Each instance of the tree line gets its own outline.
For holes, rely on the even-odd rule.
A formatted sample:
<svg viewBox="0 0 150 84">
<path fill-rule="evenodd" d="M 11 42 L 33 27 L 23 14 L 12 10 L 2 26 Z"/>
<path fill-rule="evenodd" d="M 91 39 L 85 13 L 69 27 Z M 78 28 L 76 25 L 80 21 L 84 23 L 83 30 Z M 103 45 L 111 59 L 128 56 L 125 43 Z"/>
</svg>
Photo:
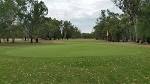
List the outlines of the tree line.
<svg viewBox="0 0 150 84">
<path fill-rule="evenodd" d="M 16 42 L 15 41 L 15 38 L 24 38 L 25 41 L 29 39 L 32 44 L 34 40 L 37 44 L 39 42 L 39 38 L 51 40 L 54 39 L 54 40 L 59 39 L 79 38 L 81 37 L 81 33 L 80 30 L 69 21 L 65 21 L 61 20 L 62 21 L 48 17 L 45 16 L 48 14 L 48 9 L 43 1 L 35 0 L 0 0 L 0 43 L 2 42 L 2 38 L 4 42 L 10 42 L 10 39 L 12 39 L 12 43 Z"/>
<path fill-rule="evenodd" d="M 96 39 L 102 39 L 115 42 L 124 41 L 122 42 L 133 41 L 140 43 L 144 43 L 145 42 L 150 43 L 150 8 L 150 0 L 112 0 L 116 6 L 120 8 L 122 10 L 123 14 L 116 13 L 112 12 L 109 10 L 101 10 L 101 15 L 97 20 L 96 24 L 94 28 L 94 34 Z"/>
</svg>

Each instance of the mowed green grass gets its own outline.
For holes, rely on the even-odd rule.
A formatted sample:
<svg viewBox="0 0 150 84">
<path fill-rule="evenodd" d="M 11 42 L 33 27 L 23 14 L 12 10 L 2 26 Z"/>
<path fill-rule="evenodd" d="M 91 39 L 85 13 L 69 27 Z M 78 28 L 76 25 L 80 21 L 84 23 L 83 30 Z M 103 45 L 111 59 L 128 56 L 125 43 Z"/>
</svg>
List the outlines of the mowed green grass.
<svg viewBox="0 0 150 84">
<path fill-rule="evenodd" d="M 112 43 L 100 41 L 90 40 L 70 40 L 68 41 L 56 41 L 44 44 L 43 43 L 31 45 L 32 44 L 11 44 L 3 46 L 2 44 L 0 47 L 0 84 L 150 84 L 150 46 L 146 45 L 147 46 L 130 43 Z"/>
</svg>

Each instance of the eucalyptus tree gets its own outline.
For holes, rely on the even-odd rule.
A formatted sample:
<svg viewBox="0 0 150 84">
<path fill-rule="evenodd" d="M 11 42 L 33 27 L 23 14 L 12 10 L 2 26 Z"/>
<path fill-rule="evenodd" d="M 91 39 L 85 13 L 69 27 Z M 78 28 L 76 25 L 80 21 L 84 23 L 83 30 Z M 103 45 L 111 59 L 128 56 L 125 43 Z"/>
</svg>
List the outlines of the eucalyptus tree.
<svg viewBox="0 0 150 84">
<path fill-rule="evenodd" d="M 139 13 L 141 10 L 140 11 L 141 3 L 142 0 L 113 0 L 116 5 L 126 14 L 128 14 L 130 17 L 130 21 L 131 25 L 135 26 L 134 27 L 135 39 L 135 41 L 138 41 L 137 26 L 138 18 L 137 18 L 139 14 Z"/>
<path fill-rule="evenodd" d="M 28 36 L 29 38 L 28 34 L 29 36 L 29 30 L 28 32 L 29 28 L 29 25 L 31 25 L 31 19 L 30 15 L 31 11 L 31 2 L 33 2 L 33 0 L 16 0 L 18 10 L 17 13 L 17 17 L 18 15 L 17 19 L 19 23 L 20 29 L 20 30 L 25 38 L 25 42 Z"/>
<path fill-rule="evenodd" d="M 121 30 L 120 23 L 119 14 L 111 12 L 108 10 L 107 9 L 107 13 L 108 15 L 106 19 L 106 28 L 105 28 L 107 32 L 108 36 L 107 34 L 108 39 L 107 40 L 111 41 L 115 41 L 119 42 L 121 38 Z"/>
<path fill-rule="evenodd" d="M 107 12 L 104 10 L 101 11 L 101 15 L 98 19 L 95 27 L 94 28 L 95 32 L 94 30 L 95 38 L 97 39 L 101 39 L 111 41 L 116 41 L 118 42 L 122 40 L 123 41 L 128 41 L 129 37 L 129 28 L 127 27 L 130 27 L 126 25 L 128 25 L 128 18 L 125 14 L 121 14 L 121 15 L 117 13 L 114 13 L 108 10 L 107 11 Z"/>
<path fill-rule="evenodd" d="M 67 21 L 62 21 L 62 20 L 60 21 L 54 18 L 55 19 L 45 17 L 45 19 L 43 23 L 43 27 L 42 25 L 40 34 L 41 38 L 52 40 L 52 39 L 56 40 L 57 39 L 59 40 L 60 38 L 64 39 L 75 38 L 79 38 L 81 37 L 81 33 L 78 28 L 71 24 L 71 22 Z"/>
<path fill-rule="evenodd" d="M 9 38 L 14 35 L 11 35 L 12 26 L 16 23 L 15 22 L 17 15 L 17 9 L 15 0 L 2 0 L 1 3 L 2 1 L 1 12 L 2 10 L 1 15 L 1 23 L 3 26 L 2 25 L 3 29 L 2 27 L 3 31 L 4 32 L 6 33 L 3 34 L 3 38 L 7 38 L 7 42 L 9 42 Z"/>
<path fill-rule="evenodd" d="M 150 43 L 150 28 L 149 30 L 150 22 L 150 1 L 148 0 L 143 0 L 141 4 L 141 10 L 139 15 L 138 16 L 138 25 L 137 23 L 138 29 L 137 28 L 138 33 L 138 36 L 141 41 L 141 43 L 146 42 Z"/>
<path fill-rule="evenodd" d="M 44 21 L 42 29 L 41 27 L 41 32 L 42 38 L 51 40 L 54 39 L 54 40 L 62 38 L 61 37 L 61 28 L 60 30 L 61 26 L 61 21 L 57 20 L 54 18 L 55 19 L 45 17 L 45 21 Z"/>
<path fill-rule="evenodd" d="M 62 24 L 63 25 L 62 32 L 62 39 L 65 39 L 69 40 L 71 38 L 81 38 L 81 33 L 79 29 L 77 29 L 79 28 L 74 25 L 69 21 L 63 21 Z"/>
<path fill-rule="evenodd" d="M 42 25 L 43 18 L 46 14 L 47 16 L 48 10 L 45 4 L 44 3 L 44 2 L 36 0 L 27 0 L 27 3 L 26 8 L 28 9 L 25 9 L 25 14 L 23 16 L 24 23 L 25 29 L 24 31 L 27 32 L 24 34 L 28 35 L 31 40 L 31 43 L 33 43 L 33 39 L 35 38 L 35 39 L 38 44 L 38 39 L 41 25 Z"/>
<path fill-rule="evenodd" d="M 52 25 L 51 26 L 52 32 L 51 32 L 53 35 L 54 40 L 58 39 L 59 40 L 62 36 L 61 35 L 61 31 L 60 27 L 61 25 L 61 21 L 57 20 L 54 18 L 52 21 Z"/>
<path fill-rule="evenodd" d="M 1 8 L 0 13 L 0 42 L 1 44 L 1 40 L 3 31 L 3 24 L 4 26 L 3 19 L 3 13 L 4 9 L 3 8 L 4 4 L 3 0 L 0 0 L 0 10 Z"/>
<path fill-rule="evenodd" d="M 73 27 L 72 30 L 72 34 L 71 38 L 81 38 L 81 34 L 82 36 L 80 29 L 79 31 L 78 27 Z"/>
<path fill-rule="evenodd" d="M 39 32 L 43 19 L 43 17 L 48 14 L 48 10 L 45 4 L 43 3 L 45 2 L 39 1 L 41 2 L 36 1 L 35 0 L 33 4 L 32 17 L 32 22 L 31 22 L 33 26 L 32 25 L 33 30 L 32 33 L 34 33 L 36 41 L 37 44 L 38 42 L 39 33 L 40 31 Z"/>
<path fill-rule="evenodd" d="M 62 34 L 63 38 L 67 39 L 67 41 L 70 37 L 71 39 L 71 32 L 72 34 L 71 29 L 73 27 L 72 23 L 69 21 L 64 21 L 64 25 L 63 23 L 64 26 L 63 29 L 63 33 Z"/>
<path fill-rule="evenodd" d="M 125 42 L 129 41 L 130 39 L 130 41 L 134 39 L 132 38 L 134 35 L 134 33 L 132 32 L 134 32 L 131 27 L 132 27 L 129 22 L 129 16 L 126 14 L 121 14 L 120 17 L 120 25 L 122 33 L 121 31 L 122 35 L 120 36 L 122 37 L 122 41 Z"/>
<path fill-rule="evenodd" d="M 147 27 L 150 26 L 147 24 L 150 24 L 149 21 L 149 9 L 150 1 L 148 0 L 113 0 L 116 5 L 121 9 L 122 9 L 122 10 L 124 13 L 129 15 L 130 21 L 129 21 L 134 27 L 135 39 L 138 43 L 140 39 L 141 40 L 143 41 L 148 39 L 149 41 L 148 37 L 149 39 L 149 31 Z"/>
<path fill-rule="evenodd" d="M 52 26 L 53 26 L 52 22 L 52 18 L 44 17 L 44 19 L 43 17 L 44 21 L 41 28 L 40 29 L 40 38 L 47 40 L 47 39 L 52 40 Z"/>
<path fill-rule="evenodd" d="M 103 41 L 106 37 L 106 35 L 107 31 L 104 29 L 106 25 L 106 10 L 101 10 L 101 15 L 97 20 L 95 28 L 94 26 L 95 33 L 95 37 L 98 41 L 98 39 L 103 39 Z"/>
</svg>

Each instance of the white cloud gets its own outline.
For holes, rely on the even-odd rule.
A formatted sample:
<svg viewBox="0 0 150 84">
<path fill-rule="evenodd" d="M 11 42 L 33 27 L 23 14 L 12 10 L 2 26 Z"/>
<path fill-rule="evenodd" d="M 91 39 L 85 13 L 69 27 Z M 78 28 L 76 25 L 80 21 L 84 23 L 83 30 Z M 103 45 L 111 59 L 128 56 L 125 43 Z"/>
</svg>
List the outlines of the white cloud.
<svg viewBox="0 0 150 84">
<path fill-rule="evenodd" d="M 114 4 L 110 1 L 112 0 L 41 0 L 44 1 L 47 6 L 49 10 L 48 18 L 49 17 L 51 17 L 56 18 L 60 20 L 69 20 L 74 24 L 79 27 L 82 32 L 90 32 L 92 31 L 92 27 L 96 24 L 94 24 L 96 20 L 96 19 L 100 13 L 100 10 L 105 9 L 109 9 L 115 12 L 118 12 L 119 10 L 118 8 L 114 6 Z"/>
</svg>

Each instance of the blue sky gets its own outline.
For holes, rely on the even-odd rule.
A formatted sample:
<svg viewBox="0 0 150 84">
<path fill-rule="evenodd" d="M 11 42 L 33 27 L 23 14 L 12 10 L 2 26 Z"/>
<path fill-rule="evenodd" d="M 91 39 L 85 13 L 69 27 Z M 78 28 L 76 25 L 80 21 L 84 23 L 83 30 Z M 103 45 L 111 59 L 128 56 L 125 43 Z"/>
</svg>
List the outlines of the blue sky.
<svg viewBox="0 0 150 84">
<path fill-rule="evenodd" d="M 121 12 L 112 2 L 111 0 L 41 0 L 44 1 L 49 10 L 49 12 L 47 16 L 50 17 L 55 18 L 59 20 L 68 20 L 70 21 L 81 30 L 81 32 L 87 33 L 92 32 L 92 31 L 94 24 L 95 26 L 96 20 L 100 15 L 100 10 L 109 9 L 114 12 Z"/>
</svg>

